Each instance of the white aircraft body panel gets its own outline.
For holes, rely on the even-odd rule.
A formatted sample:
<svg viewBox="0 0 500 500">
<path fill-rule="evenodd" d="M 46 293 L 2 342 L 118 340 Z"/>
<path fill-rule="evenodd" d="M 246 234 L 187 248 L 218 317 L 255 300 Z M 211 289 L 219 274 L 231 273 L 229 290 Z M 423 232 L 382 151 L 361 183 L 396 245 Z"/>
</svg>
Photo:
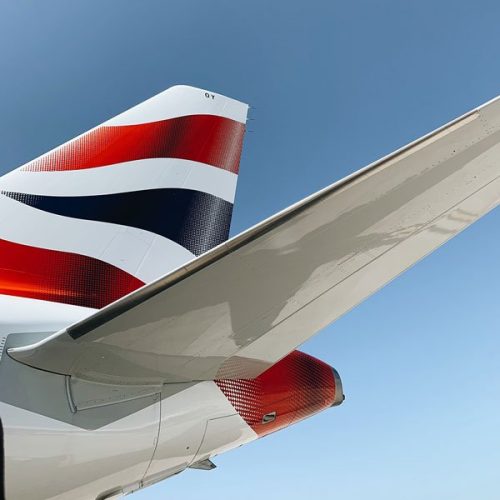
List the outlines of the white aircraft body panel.
<svg viewBox="0 0 500 500">
<path fill-rule="evenodd" d="M 0 308 L 1 314 L 0 333 L 0 337 L 10 334 L 22 332 L 24 333 L 37 332 L 53 332 L 91 315 L 95 310 L 89 308 L 67 304 L 56 303 L 23 297 L 19 297 L 4 295 L 0 294 Z"/>
<path fill-rule="evenodd" d="M 207 381 L 197 384 L 173 396 L 163 398 L 161 404 L 162 423 L 155 452 L 146 476 L 155 478 L 173 474 L 195 462 L 201 461 L 256 439 L 257 435 L 245 422 L 215 384 Z M 171 386 L 165 385 L 164 391 L 172 390 Z M 221 422 L 220 426 L 214 426 L 213 422 Z"/>
<path fill-rule="evenodd" d="M 120 484 L 128 484 L 134 479 L 139 482 L 147 471 L 158 430 L 159 420 L 159 412 L 158 403 L 103 428 L 90 431 L 2 404 L 1 413 L 4 426 L 9 430 L 5 439 L 6 456 L 7 498 L 22 500 L 33 500 L 34 498 L 59 500 L 72 499 L 94 499 L 101 493 Z M 59 473 L 54 476 L 55 469 Z"/>
<path fill-rule="evenodd" d="M 89 430 L 8 405 L 0 402 L 0 412 L 6 430 L 7 498 L 19 500 L 47 499 L 56 500 L 93 500 L 103 493 L 130 492 L 184 470 L 192 463 L 234 448 L 257 438 L 256 434 L 252 431 L 213 382 L 203 382 L 161 401 L 162 408 L 160 421 L 160 395 L 152 396 L 149 406 L 130 415 L 97 429 Z M 64 388 L 64 378 L 56 375 L 47 375 L 58 379 L 60 387 Z M 226 422 L 225 416 L 229 425 L 208 426 L 209 422 Z"/>
</svg>

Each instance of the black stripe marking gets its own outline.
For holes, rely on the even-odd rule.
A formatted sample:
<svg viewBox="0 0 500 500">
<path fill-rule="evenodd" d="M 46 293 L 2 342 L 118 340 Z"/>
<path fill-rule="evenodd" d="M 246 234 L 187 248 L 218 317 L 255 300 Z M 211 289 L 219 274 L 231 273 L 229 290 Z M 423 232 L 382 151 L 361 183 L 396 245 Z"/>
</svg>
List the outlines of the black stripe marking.
<svg viewBox="0 0 500 500">
<path fill-rule="evenodd" d="M 118 224 L 142 229 L 165 237 L 181 245 L 195 255 L 200 255 L 228 239 L 233 204 L 216 196 L 198 191 L 185 189 L 164 188 L 104 195 L 73 197 L 47 196 L 2 191 L 2 194 L 22 203 L 44 211 L 63 216 Z"/>
</svg>

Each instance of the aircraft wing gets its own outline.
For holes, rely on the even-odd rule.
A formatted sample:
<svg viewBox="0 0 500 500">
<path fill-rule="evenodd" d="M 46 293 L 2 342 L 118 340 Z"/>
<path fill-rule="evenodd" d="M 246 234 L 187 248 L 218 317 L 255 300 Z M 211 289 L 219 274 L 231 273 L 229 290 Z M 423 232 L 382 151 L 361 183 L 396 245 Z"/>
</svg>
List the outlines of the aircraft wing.
<svg viewBox="0 0 500 500">
<path fill-rule="evenodd" d="M 158 380 L 166 382 L 255 377 L 295 348 L 496 206 L 500 198 L 500 102 L 497 98 L 388 156 L 290 207 L 192 261 L 183 267 L 105 307 L 90 317 L 36 344 L 9 350 L 10 355 L 21 362 L 43 369 L 103 382 L 145 383 Z"/>
</svg>

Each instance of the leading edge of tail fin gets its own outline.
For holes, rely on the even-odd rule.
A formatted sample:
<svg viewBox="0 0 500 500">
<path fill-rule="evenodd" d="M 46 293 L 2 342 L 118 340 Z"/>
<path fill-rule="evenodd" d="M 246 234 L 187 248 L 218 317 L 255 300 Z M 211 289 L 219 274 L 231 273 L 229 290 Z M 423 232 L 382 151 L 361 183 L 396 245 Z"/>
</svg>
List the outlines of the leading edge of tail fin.
<svg viewBox="0 0 500 500">
<path fill-rule="evenodd" d="M 248 106 L 240 102 L 212 92 L 187 86 L 174 86 L 0 178 L 0 294 L 58 302 L 98 309 L 175 269 L 228 239 Z"/>
</svg>

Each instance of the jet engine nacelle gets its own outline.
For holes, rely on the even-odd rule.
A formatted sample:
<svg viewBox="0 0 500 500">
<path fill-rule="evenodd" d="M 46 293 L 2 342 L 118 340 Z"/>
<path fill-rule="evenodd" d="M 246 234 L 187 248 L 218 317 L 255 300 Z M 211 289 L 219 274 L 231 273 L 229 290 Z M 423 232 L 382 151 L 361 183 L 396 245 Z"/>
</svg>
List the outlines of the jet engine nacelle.
<svg viewBox="0 0 500 500">
<path fill-rule="evenodd" d="M 217 380 L 216 383 L 248 425 L 261 437 L 275 431 L 279 430 L 332 406 L 336 406 L 342 403 L 344 399 L 341 380 L 336 370 L 327 364 L 307 354 L 295 350 L 255 379 Z"/>
</svg>

